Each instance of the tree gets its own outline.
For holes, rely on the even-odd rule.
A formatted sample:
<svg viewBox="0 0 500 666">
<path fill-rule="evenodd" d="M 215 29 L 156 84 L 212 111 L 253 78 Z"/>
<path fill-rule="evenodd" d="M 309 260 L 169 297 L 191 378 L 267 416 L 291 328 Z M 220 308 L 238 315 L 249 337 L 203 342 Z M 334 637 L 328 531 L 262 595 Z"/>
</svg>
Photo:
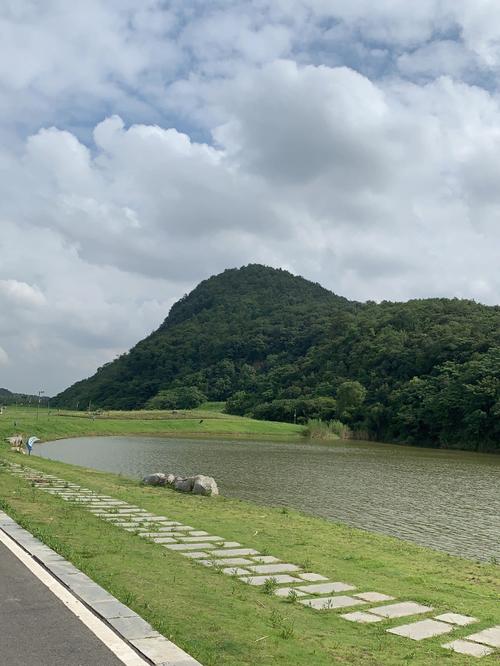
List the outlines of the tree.
<svg viewBox="0 0 500 666">
<path fill-rule="evenodd" d="M 206 396 L 194 385 L 189 387 L 181 387 L 162 390 L 145 404 L 149 409 L 192 409 L 197 407 L 201 404 L 206 401 Z"/>
<path fill-rule="evenodd" d="M 366 390 L 360 382 L 356 381 L 345 381 L 338 387 L 336 396 L 337 404 L 337 411 L 340 419 L 350 419 L 363 403 L 366 396 Z"/>
</svg>

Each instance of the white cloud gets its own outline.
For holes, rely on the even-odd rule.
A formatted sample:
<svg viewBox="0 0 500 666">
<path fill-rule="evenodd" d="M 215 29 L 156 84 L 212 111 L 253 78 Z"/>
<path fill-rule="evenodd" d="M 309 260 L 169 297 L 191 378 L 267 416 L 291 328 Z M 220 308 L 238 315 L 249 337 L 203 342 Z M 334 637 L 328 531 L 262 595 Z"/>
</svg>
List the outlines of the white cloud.
<svg viewBox="0 0 500 666">
<path fill-rule="evenodd" d="M 497 91 L 490 85 L 500 63 L 500 51 L 495 29 L 500 13 L 494 2 L 465 0 L 411 3 L 333 0 L 214 1 L 209 8 L 199 0 L 144 3 L 91 0 L 80 8 L 58 0 L 43 5 L 23 0 L 0 8 L 0 140 L 0 344 L 9 351 L 10 364 L 2 369 L 2 383 L 13 390 L 36 390 L 43 376 L 46 392 L 57 391 L 123 351 L 160 324 L 172 302 L 209 274 L 252 261 L 287 267 L 352 298 L 378 300 L 440 295 L 471 297 L 491 304 L 500 302 L 499 253 L 500 104 Z"/>
<path fill-rule="evenodd" d="M 26 283 L 11 279 L 6 280 L 0 280 L 0 297 L 4 297 L 9 302 L 15 306 L 36 307 L 43 305 L 45 302 L 45 298 L 37 286 L 32 286 Z"/>
</svg>

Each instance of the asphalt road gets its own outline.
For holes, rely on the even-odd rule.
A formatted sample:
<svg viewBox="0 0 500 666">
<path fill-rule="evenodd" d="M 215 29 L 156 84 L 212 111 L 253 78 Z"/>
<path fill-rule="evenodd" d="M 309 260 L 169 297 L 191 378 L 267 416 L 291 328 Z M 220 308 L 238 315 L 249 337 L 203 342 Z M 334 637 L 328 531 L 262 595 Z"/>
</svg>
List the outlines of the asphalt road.
<svg viewBox="0 0 500 666">
<path fill-rule="evenodd" d="M 0 542 L 0 664 L 7 666 L 123 666 L 122 662 L 42 583 Z"/>
</svg>

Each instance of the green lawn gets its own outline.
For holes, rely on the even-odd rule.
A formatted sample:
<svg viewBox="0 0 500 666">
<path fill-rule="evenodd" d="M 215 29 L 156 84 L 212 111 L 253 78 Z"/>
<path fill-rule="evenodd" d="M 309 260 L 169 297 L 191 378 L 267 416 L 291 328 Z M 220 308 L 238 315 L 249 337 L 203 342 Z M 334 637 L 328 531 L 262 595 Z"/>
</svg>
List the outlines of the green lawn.
<svg viewBox="0 0 500 666">
<path fill-rule="evenodd" d="M 440 644 L 452 639 L 444 637 L 415 642 L 385 633 L 387 627 L 407 621 L 359 625 L 342 620 L 336 611 L 315 612 L 300 605 L 281 600 L 181 556 L 98 519 L 81 508 L 32 487 L 25 481 L 0 471 L 0 507 L 154 625 L 160 631 L 207 666 L 263 665 L 304 666 L 348 665 L 383 666 L 454 664 L 461 666 L 471 663 L 471 659 L 440 648 Z M 499 566 L 465 560 L 386 537 L 307 516 L 295 511 L 268 507 L 222 497 L 206 498 L 180 494 L 168 489 L 142 487 L 130 479 L 42 459 L 21 457 L 0 446 L 0 457 L 25 464 L 180 521 L 294 563 L 338 581 L 350 582 L 362 590 L 386 592 L 402 600 L 412 600 L 435 606 L 437 612 L 454 611 L 479 617 L 477 630 L 499 623 Z M 498 653 L 480 660 L 483 665 L 498 663 Z M 453 631 L 453 639 L 473 632 L 470 627 Z"/>
<path fill-rule="evenodd" d="M 208 403 L 204 409 L 184 411 L 108 411 L 95 415 L 90 415 L 85 412 L 78 412 L 41 409 L 37 412 L 36 408 L 8 407 L 0 418 L 0 440 L 19 432 L 29 435 L 34 434 L 44 441 L 76 436 L 133 434 L 199 436 L 225 436 L 247 438 L 256 437 L 263 438 L 300 439 L 304 430 L 302 426 L 285 423 L 262 421 L 230 415 L 215 411 L 216 407 L 220 407 L 220 403 Z"/>
</svg>

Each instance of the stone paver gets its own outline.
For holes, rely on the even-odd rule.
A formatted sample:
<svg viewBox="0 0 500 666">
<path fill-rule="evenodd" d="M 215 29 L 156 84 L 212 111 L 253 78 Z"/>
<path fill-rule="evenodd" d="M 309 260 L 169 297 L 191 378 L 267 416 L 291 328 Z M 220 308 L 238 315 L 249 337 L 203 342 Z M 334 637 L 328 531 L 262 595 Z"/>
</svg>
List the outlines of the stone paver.
<svg viewBox="0 0 500 666">
<path fill-rule="evenodd" d="M 161 537 L 156 537 L 152 538 L 153 542 L 158 544 L 175 543 L 176 543 L 175 539 L 174 539 L 170 537 L 163 536 Z"/>
<path fill-rule="evenodd" d="M 299 603 L 310 607 L 316 610 L 334 610 L 340 608 L 366 604 L 364 601 L 348 596 L 339 595 L 339 596 L 332 597 L 316 598 L 303 600 L 299 600 Z"/>
<path fill-rule="evenodd" d="M 199 543 L 206 542 L 221 542 L 224 540 L 218 536 L 213 536 L 207 535 L 209 536 L 193 537 L 191 536 L 187 537 L 183 536 L 179 536 L 179 540 L 186 543 L 195 542 Z"/>
<path fill-rule="evenodd" d="M 448 612 L 437 616 L 433 619 L 453 624 L 459 626 L 466 626 L 475 622 L 478 622 L 478 619 L 470 616 L 467 616 L 455 613 Z"/>
<path fill-rule="evenodd" d="M 465 640 L 459 639 L 442 645 L 443 648 L 450 649 L 458 653 L 479 658 L 480 657 L 487 656 L 495 652 L 492 648 L 476 643 Z"/>
<path fill-rule="evenodd" d="M 223 566 L 234 565 L 238 566 L 243 565 L 252 564 L 251 560 L 244 558 L 221 558 L 219 559 L 200 560 L 200 563 L 206 566 Z"/>
<path fill-rule="evenodd" d="M 296 565 L 282 563 L 284 564 L 263 564 L 250 566 L 249 569 L 253 572 L 261 574 L 268 574 L 283 573 L 300 571 L 300 567 Z"/>
<path fill-rule="evenodd" d="M 125 528 L 132 528 L 136 526 L 136 523 L 132 522 L 125 522 L 119 521 L 114 523 L 115 526 Z"/>
<path fill-rule="evenodd" d="M 248 575 L 252 573 L 245 569 L 237 567 L 228 567 L 222 569 L 222 572 L 227 575 L 237 576 L 241 576 Z"/>
<path fill-rule="evenodd" d="M 234 541 L 223 541 L 225 542 L 221 545 L 225 548 L 240 548 L 241 546 L 242 545 L 238 542 Z"/>
<path fill-rule="evenodd" d="M 189 528 L 183 526 L 178 523 L 176 525 L 168 524 L 165 521 L 158 529 L 158 531 L 167 532 L 178 532 L 179 534 L 183 532 L 189 532 Z M 146 528 L 139 528 L 138 532 L 143 531 L 147 531 L 150 527 Z"/>
<path fill-rule="evenodd" d="M 193 552 L 181 552 L 180 554 L 186 557 L 194 560 L 207 558 L 209 557 L 209 553 L 200 551 L 195 551 Z"/>
<path fill-rule="evenodd" d="M 500 625 L 485 629 L 477 633 L 467 636 L 465 640 L 481 643 L 487 645 L 491 647 L 500 648 Z"/>
<path fill-rule="evenodd" d="M 133 522 L 137 523 L 137 514 L 133 513 L 126 511 L 128 512 L 121 512 L 118 514 L 108 514 L 100 512 L 94 512 L 92 513 L 99 514 L 103 517 L 108 517 L 109 519 L 118 520 L 126 518 L 133 519 Z"/>
<path fill-rule="evenodd" d="M 386 630 L 387 632 L 415 640 L 417 641 L 432 637 L 451 632 L 455 627 L 449 624 L 432 619 L 425 619 L 416 622 L 391 628 Z"/>
<path fill-rule="evenodd" d="M 100 517 L 108 522 L 116 523 L 124 520 L 125 517 L 121 515 L 116 514 L 104 513 L 100 513 Z M 134 525 L 137 525 L 136 521 L 131 521 L 129 522 L 134 522 Z M 94 513 L 96 512 L 91 512 Z"/>
<path fill-rule="evenodd" d="M 180 523 L 176 521 L 162 521 L 162 527 L 158 528 L 162 531 L 169 531 L 173 529 L 180 530 L 181 530 L 181 523 Z"/>
<path fill-rule="evenodd" d="M 333 592 L 340 592 L 353 590 L 357 589 L 352 585 L 340 582 L 333 582 L 331 583 L 322 583 L 307 585 L 302 585 L 297 588 L 298 589 L 309 594 L 313 594 L 317 595 L 324 594 L 330 594 Z"/>
<path fill-rule="evenodd" d="M 356 611 L 341 615 L 340 617 L 349 621 L 360 623 L 374 623 L 383 621 L 383 618 L 363 611 Z"/>
<path fill-rule="evenodd" d="M 275 590 L 274 594 L 277 596 L 282 597 L 289 597 L 291 593 L 298 597 L 302 597 L 307 596 L 306 594 L 294 588 L 290 587 L 283 587 L 285 588 L 280 588 L 276 590 Z"/>
<path fill-rule="evenodd" d="M 247 578 L 238 578 L 242 581 L 251 585 L 257 586 L 264 585 L 267 581 L 272 580 L 277 584 L 288 583 L 293 583 L 298 582 L 299 579 L 293 577 L 287 574 L 279 574 L 274 576 L 254 576 Z"/>
<path fill-rule="evenodd" d="M 254 556 L 253 559 L 257 562 L 264 564 L 277 563 L 281 560 L 273 556 L 264 556 L 260 555 L 258 556 Z"/>
<path fill-rule="evenodd" d="M 297 573 L 298 577 L 305 581 L 312 582 L 322 581 L 326 581 L 329 579 L 328 578 L 319 574 L 313 573 Z"/>
<path fill-rule="evenodd" d="M 365 592 L 361 593 L 357 593 L 352 596 L 354 596 L 369 602 L 378 602 L 394 600 L 394 597 L 384 594 L 376 592 Z"/>
<path fill-rule="evenodd" d="M 200 530 L 197 530 L 189 532 L 189 535 L 194 537 L 195 536 L 209 536 L 209 533 L 205 531 Z"/>
<path fill-rule="evenodd" d="M 178 543 L 174 544 L 165 544 L 165 547 L 170 550 L 180 551 L 197 550 L 200 548 L 208 549 L 214 548 L 213 544 L 209 543 L 202 543 L 204 544 L 197 543 L 193 543 L 181 544 Z"/>
<path fill-rule="evenodd" d="M 139 515 L 141 516 L 137 516 L 137 520 L 140 517 L 141 522 L 157 522 L 153 514 L 146 512 L 144 512 Z M 110 513 L 109 510 L 107 515 L 112 515 L 117 516 L 116 512 Z M 165 524 L 165 521 L 161 521 L 162 524 Z M 153 521 L 148 520 L 153 518 Z"/>
<path fill-rule="evenodd" d="M 249 548 L 240 548 L 234 549 L 229 548 L 225 549 L 217 549 L 212 552 L 215 557 L 230 557 L 237 556 L 256 555 L 260 554 L 256 550 Z"/>
<path fill-rule="evenodd" d="M 430 612 L 433 608 L 419 604 L 415 602 L 410 601 L 385 606 L 381 606 L 370 609 L 368 612 L 388 618 L 397 618 Z"/>
</svg>

